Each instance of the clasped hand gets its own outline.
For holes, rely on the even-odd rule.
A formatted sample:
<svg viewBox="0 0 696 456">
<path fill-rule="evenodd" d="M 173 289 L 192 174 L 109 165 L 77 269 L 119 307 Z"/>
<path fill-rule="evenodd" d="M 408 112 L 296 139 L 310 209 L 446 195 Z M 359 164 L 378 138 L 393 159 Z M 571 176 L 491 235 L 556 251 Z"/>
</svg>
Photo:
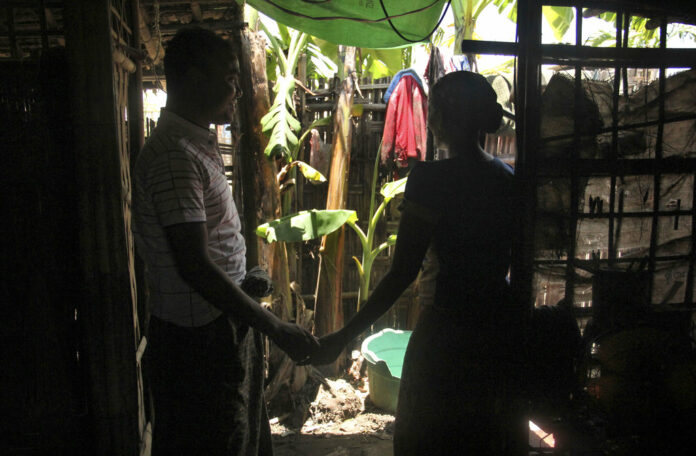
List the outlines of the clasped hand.
<svg viewBox="0 0 696 456">
<path fill-rule="evenodd" d="M 271 337 L 273 341 L 295 361 L 300 365 L 305 365 L 309 364 L 318 365 L 328 364 L 334 361 L 340 354 L 346 344 L 339 331 L 318 339 L 305 329 L 293 323 L 283 322 Z"/>
<path fill-rule="evenodd" d="M 323 337 L 318 340 L 318 347 L 314 348 L 306 358 L 298 362 L 299 365 L 305 365 L 309 364 L 318 365 L 323 365 L 331 363 L 337 359 L 346 344 L 339 332 L 335 332 Z"/>
</svg>

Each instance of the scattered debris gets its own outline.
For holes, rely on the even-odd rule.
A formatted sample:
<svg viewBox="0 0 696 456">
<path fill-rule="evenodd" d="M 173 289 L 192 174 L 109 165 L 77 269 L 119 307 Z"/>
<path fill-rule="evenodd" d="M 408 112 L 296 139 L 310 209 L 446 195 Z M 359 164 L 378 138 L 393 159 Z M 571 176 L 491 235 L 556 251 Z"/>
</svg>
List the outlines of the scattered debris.
<svg viewBox="0 0 696 456">
<path fill-rule="evenodd" d="M 353 418 L 363 409 L 363 402 L 353 387 L 343 379 L 333 381 L 328 379 L 330 388 L 326 388 L 323 384 L 320 388 L 317 397 L 310 407 L 310 411 L 311 417 L 315 423 L 338 422 L 342 422 L 348 419 Z"/>
</svg>

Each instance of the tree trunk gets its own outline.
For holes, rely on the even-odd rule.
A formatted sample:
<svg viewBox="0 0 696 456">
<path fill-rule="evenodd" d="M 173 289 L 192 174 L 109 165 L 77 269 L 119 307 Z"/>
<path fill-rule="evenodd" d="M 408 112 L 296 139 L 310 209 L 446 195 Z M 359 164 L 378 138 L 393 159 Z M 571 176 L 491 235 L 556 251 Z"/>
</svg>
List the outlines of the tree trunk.
<svg viewBox="0 0 696 456">
<path fill-rule="evenodd" d="M 344 209 L 347 201 L 351 145 L 351 121 L 350 116 L 353 99 L 354 87 L 353 76 L 355 57 L 355 48 L 347 47 L 344 51 L 344 77 L 335 112 L 329 185 L 326 209 Z M 342 228 L 323 238 L 320 253 L 320 263 L 315 306 L 315 325 L 317 334 L 322 336 L 340 329 L 344 323 L 342 301 L 342 278 L 344 259 L 344 242 L 345 230 Z M 343 355 L 337 361 L 323 369 L 327 375 L 336 375 L 344 365 Z"/>
<path fill-rule="evenodd" d="M 241 37 L 240 61 L 241 77 L 240 84 L 244 95 L 239 104 L 243 130 L 240 159 L 242 174 L 244 217 L 244 233 L 247 243 L 247 262 L 250 267 L 257 264 L 266 269 L 273 280 L 275 289 L 272 299 L 272 311 L 285 321 L 296 320 L 306 326 L 311 325 L 311 321 L 300 321 L 294 309 L 291 291 L 286 244 L 282 242 L 266 243 L 254 233 L 259 224 L 281 216 L 281 199 L 276 179 L 277 169 L 275 161 L 268 160 L 263 153 L 267 143 L 267 139 L 262 131 L 260 119 L 268 112 L 270 105 L 268 85 L 265 68 L 266 60 L 265 42 L 261 34 L 253 31 L 244 30 Z M 268 351 L 269 375 L 269 385 L 266 390 L 266 400 L 271 401 L 283 385 L 289 385 L 299 370 L 306 369 L 294 365 L 283 351 L 273 344 Z"/>
<path fill-rule="evenodd" d="M 276 181 L 277 169 L 275 162 L 269 160 L 262 154 L 268 140 L 262 133 L 260 119 L 269 111 L 270 103 L 265 68 L 266 53 L 264 39 L 256 32 L 244 30 L 241 37 L 240 62 L 241 75 L 240 84 L 244 95 L 238 104 L 242 118 L 242 130 L 240 162 L 242 173 L 244 228 L 244 233 L 247 244 L 247 261 L 249 268 L 257 264 L 268 270 L 273 280 L 276 290 L 274 294 L 274 312 L 284 319 L 289 320 L 294 317 L 290 296 L 289 277 L 287 267 L 287 254 L 283 243 L 267 244 L 255 234 L 255 229 L 260 223 L 280 217 L 281 204 L 278 186 Z"/>
</svg>

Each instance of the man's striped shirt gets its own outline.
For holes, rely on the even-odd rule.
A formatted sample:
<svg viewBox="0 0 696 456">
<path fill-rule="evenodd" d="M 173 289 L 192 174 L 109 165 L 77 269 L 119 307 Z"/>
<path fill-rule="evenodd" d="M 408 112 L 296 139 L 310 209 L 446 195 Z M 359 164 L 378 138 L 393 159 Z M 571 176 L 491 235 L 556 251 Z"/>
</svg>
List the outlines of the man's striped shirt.
<svg viewBox="0 0 696 456">
<path fill-rule="evenodd" d="M 245 275 L 246 265 L 246 250 L 239 217 L 224 171 L 215 133 L 192 123 L 163 108 L 157 127 L 138 156 L 134 173 L 134 212 L 133 229 L 139 253 L 147 265 L 151 312 L 156 317 L 181 326 L 195 327 L 207 324 L 219 316 L 221 312 L 185 283 L 176 270 L 174 258 L 166 238 L 165 227 L 183 223 L 205 222 L 208 233 L 208 251 L 212 260 L 228 274 L 235 283 L 241 283 Z"/>
</svg>

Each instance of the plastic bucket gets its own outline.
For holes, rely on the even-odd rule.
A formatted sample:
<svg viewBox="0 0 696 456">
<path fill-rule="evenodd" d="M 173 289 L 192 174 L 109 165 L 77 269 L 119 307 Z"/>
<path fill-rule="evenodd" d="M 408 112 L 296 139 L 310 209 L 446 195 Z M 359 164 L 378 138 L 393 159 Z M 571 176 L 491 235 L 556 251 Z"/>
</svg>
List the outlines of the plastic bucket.
<svg viewBox="0 0 696 456">
<path fill-rule="evenodd" d="M 372 335 L 363 341 L 361 348 L 362 355 L 367 362 L 367 370 L 369 386 L 369 394 L 372 401 L 376 406 L 395 414 L 398 397 L 401 375 L 405 352 L 412 332 L 387 328 Z"/>
</svg>

